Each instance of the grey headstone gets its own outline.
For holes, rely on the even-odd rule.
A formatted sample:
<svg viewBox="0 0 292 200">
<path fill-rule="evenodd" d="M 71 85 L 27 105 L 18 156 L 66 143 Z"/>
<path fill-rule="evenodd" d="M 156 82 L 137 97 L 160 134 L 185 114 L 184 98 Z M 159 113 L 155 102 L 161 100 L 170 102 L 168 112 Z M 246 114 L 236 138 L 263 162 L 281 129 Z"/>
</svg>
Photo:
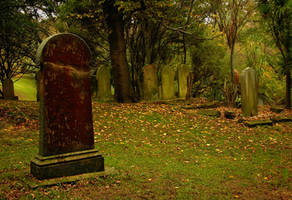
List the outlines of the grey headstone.
<svg viewBox="0 0 292 200">
<path fill-rule="evenodd" d="M 167 100 L 174 99 L 175 97 L 175 84 L 174 80 L 175 76 L 175 72 L 174 69 L 168 66 L 164 66 L 161 71 L 161 96 L 163 100 Z"/>
<path fill-rule="evenodd" d="M 159 93 L 158 84 L 158 76 L 157 69 L 156 65 L 152 64 L 153 65 L 148 65 L 144 66 L 143 71 L 143 98 L 146 100 L 157 100 L 158 98 L 158 91 Z"/>
<path fill-rule="evenodd" d="M 186 98 L 187 91 L 188 87 L 187 79 L 190 71 L 190 67 L 186 65 L 180 65 L 182 66 L 178 67 L 178 97 L 181 98 Z"/>
<path fill-rule="evenodd" d="M 102 66 L 100 67 L 99 67 L 96 74 L 97 86 L 97 100 L 103 101 L 107 101 L 111 99 L 112 98 L 111 89 L 111 75 L 110 68 L 107 66 Z"/>
<path fill-rule="evenodd" d="M 241 74 L 240 77 L 241 92 L 241 96 L 242 112 L 244 116 L 252 116 L 257 115 L 258 109 L 257 111 L 258 99 L 258 81 L 255 70 L 251 68 L 247 67 L 249 68 L 244 69 Z"/>
</svg>

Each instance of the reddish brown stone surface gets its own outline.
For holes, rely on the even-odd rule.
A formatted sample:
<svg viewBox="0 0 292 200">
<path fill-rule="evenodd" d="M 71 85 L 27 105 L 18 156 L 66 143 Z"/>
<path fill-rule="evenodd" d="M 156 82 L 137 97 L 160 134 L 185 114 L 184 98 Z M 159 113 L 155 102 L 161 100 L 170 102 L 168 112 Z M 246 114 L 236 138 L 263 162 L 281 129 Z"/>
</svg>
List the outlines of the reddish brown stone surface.
<svg viewBox="0 0 292 200">
<path fill-rule="evenodd" d="M 40 131 L 40 155 L 45 156 L 84 150 L 94 148 L 94 141 L 92 119 L 91 96 L 90 91 L 89 66 L 90 52 L 88 47 L 82 39 L 75 35 L 71 34 L 58 34 L 43 42 L 39 49 L 39 59 L 41 63 L 40 90 L 40 110 L 41 114 L 40 119 L 41 126 Z"/>
</svg>

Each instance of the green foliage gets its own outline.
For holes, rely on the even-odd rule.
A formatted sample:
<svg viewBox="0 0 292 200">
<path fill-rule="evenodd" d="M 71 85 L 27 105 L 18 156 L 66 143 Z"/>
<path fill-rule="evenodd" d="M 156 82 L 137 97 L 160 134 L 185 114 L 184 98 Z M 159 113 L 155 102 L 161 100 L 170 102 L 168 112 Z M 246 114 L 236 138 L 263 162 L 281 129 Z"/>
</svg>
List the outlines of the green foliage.
<svg viewBox="0 0 292 200">
<path fill-rule="evenodd" d="M 223 90 L 224 80 L 228 75 L 227 71 L 228 71 L 227 65 L 228 63 L 226 55 L 226 49 L 223 44 L 223 41 L 219 39 L 212 40 L 205 40 L 198 42 L 194 42 L 191 49 L 192 63 L 194 75 L 194 84 L 193 89 L 194 95 L 207 97 L 211 99 L 222 100 L 223 98 Z"/>
<path fill-rule="evenodd" d="M 244 30 L 241 36 L 240 41 L 240 47 L 243 52 L 243 59 L 245 63 L 241 66 L 241 69 L 248 67 L 254 68 L 256 70 L 259 81 L 259 95 L 265 102 L 270 104 L 275 103 L 283 103 L 285 94 L 284 95 L 285 87 L 283 80 L 284 76 L 283 65 L 280 53 L 275 44 L 271 35 L 267 34 L 265 27 L 265 23 L 264 25 L 257 14 L 253 19 L 259 21 L 259 23 L 255 23 L 251 26 Z"/>
<path fill-rule="evenodd" d="M 37 25 L 32 20 L 31 16 L 25 14 L 23 9 L 19 9 L 19 2 L 15 2 L 9 1 L 6 9 L 1 11 L 0 26 L 0 63 L 0 79 L 3 84 L 5 79 L 11 79 L 18 74 L 25 72 L 27 68 L 33 64 L 33 58 L 37 43 Z"/>
<path fill-rule="evenodd" d="M 270 33 L 273 37 L 275 43 L 281 54 L 283 72 L 284 70 L 286 77 L 286 107 L 291 109 L 291 80 L 292 58 L 292 28 L 292 13 L 291 0 L 281 0 L 283 1 L 275 0 L 258 0 L 259 10 L 261 13 L 263 18 L 268 26 Z"/>
</svg>

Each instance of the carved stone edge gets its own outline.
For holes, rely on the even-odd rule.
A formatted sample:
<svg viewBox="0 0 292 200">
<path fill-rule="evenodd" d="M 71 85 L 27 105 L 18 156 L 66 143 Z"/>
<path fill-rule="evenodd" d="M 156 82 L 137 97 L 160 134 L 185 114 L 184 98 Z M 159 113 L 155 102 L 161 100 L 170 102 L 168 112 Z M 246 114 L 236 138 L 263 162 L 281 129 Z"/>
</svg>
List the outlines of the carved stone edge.
<svg viewBox="0 0 292 200">
<path fill-rule="evenodd" d="M 88 49 L 89 53 L 91 54 L 90 48 L 89 47 L 85 41 L 84 39 L 83 39 L 79 36 L 75 34 L 71 33 L 57 33 L 59 34 L 55 34 L 49 37 L 42 41 L 42 42 L 38 48 L 36 53 L 36 57 L 35 61 L 36 65 L 40 65 L 43 61 L 43 56 L 42 58 L 43 51 L 49 41 L 54 38 L 57 37 L 65 35 L 70 35 L 75 37 L 82 41 Z"/>
</svg>

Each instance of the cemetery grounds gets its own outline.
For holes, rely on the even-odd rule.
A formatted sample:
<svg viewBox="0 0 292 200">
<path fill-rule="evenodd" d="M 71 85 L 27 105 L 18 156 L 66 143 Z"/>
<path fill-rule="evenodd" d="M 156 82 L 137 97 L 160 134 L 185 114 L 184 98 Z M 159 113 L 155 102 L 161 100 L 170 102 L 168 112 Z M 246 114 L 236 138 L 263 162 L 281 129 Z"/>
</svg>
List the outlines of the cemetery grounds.
<svg viewBox="0 0 292 200">
<path fill-rule="evenodd" d="M 29 173 L 30 162 L 37 153 L 38 149 L 38 114 L 39 106 L 38 102 L 0 100 L 0 199 L 292 199 L 292 122 L 276 123 L 271 126 L 261 126 L 250 128 L 238 122 L 239 116 L 232 120 L 224 118 L 223 113 L 227 108 L 222 106 L 214 109 L 221 111 L 221 117 L 217 118 L 201 115 L 199 109 L 184 109 L 185 102 L 120 104 L 116 103 L 93 103 L 93 116 L 95 139 L 95 147 L 104 155 L 106 167 L 114 167 L 114 172 L 102 178 L 96 177 L 69 183 L 60 183 L 51 186 L 32 188 L 31 183 L 39 183 Z M 291 115 L 291 111 L 286 110 L 280 114 L 271 113 L 268 106 L 259 107 L 259 115 L 250 119 L 266 119 L 273 115 Z M 202 99 L 194 99 L 189 105 L 197 105 L 201 103 Z M 240 110 L 233 108 L 228 108 L 240 114 Z"/>
</svg>

